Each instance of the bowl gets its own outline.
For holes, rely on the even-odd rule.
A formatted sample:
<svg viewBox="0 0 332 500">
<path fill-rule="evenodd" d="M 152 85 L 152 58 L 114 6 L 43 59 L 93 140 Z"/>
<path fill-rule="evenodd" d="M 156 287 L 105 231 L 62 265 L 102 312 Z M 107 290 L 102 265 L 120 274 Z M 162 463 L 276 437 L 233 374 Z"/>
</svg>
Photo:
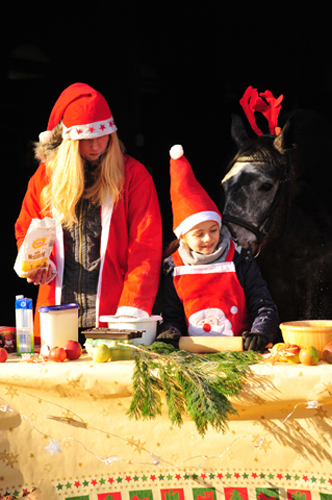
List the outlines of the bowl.
<svg viewBox="0 0 332 500">
<path fill-rule="evenodd" d="M 324 348 L 328 343 L 332 342 L 332 320 L 303 320 L 301 321 L 294 321 L 282 323 L 280 325 L 281 332 L 285 343 L 294 344 L 303 347 L 314 346 L 319 352 L 321 357 Z"/>
<path fill-rule="evenodd" d="M 141 344 L 150 345 L 154 342 L 156 337 L 157 327 L 158 322 L 163 318 L 157 315 L 152 315 L 151 317 L 141 318 L 118 317 L 114 316 L 110 316 L 104 315 L 105 316 L 100 316 L 99 320 L 104 323 L 108 323 L 108 328 L 115 328 L 127 330 L 143 330 L 142 338 L 137 338 L 131 339 L 132 343 L 137 345 Z"/>
</svg>

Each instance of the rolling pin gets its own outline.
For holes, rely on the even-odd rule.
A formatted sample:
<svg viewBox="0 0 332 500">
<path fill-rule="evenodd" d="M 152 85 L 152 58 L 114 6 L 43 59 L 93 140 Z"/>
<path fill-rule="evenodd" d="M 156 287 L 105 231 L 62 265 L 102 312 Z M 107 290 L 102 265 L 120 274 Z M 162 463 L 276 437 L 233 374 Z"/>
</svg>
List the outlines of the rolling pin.
<svg viewBox="0 0 332 500">
<path fill-rule="evenodd" d="M 235 337 L 217 337 L 195 336 L 182 336 L 179 340 L 179 349 L 189 352 L 194 353 L 200 353 L 228 351 L 243 351 L 243 341 L 241 336 Z"/>
</svg>

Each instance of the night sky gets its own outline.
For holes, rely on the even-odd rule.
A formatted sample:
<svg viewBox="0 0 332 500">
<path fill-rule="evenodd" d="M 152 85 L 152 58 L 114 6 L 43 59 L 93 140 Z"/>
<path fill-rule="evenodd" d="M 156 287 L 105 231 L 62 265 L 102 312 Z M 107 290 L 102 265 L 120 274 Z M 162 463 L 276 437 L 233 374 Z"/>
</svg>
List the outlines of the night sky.
<svg viewBox="0 0 332 500">
<path fill-rule="evenodd" d="M 319 3 L 288 7 L 287 11 L 276 2 L 274 9 L 265 2 L 201 2 L 189 7 L 180 2 L 150 2 L 100 1 L 81 9 L 78 2 L 66 3 L 66 9 L 60 2 L 49 4 L 33 2 L 33 6 L 6 5 L 3 9 L 3 24 L 11 28 L 1 33 L 1 56 L 0 83 L 2 91 L 0 124 L 2 145 L 1 168 L 3 175 L 1 203 L 3 235 L 1 239 L 2 286 L 0 313 L 0 325 L 14 326 L 14 297 L 21 293 L 34 297 L 37 289 L 18 278 L 12 268 L 17 254 L 13 228 L 28 181 L 37 166 L 31 153 L 31 144 L 46 127 L 51 109 L 62 90 L 72 83 L 80 81 L 95 87 L 108 99 L 121 138 L 131 155 L 142 161 L 152 174 L 157 188 L 163 217 L 165 243 L 173 238 L 169 196 L 169 149 L 173 144 L 181 143 L 197 177 L 215 201 L 219 203 L 220 183 L 225 165 L 235 151 L 230 136 L 231 112 L 242 113 L 238 102 L 249 84 L 260 91 L 271 90 L 275 97 L 284 94 L 282 113 L 297 108 L 310 108 L 332 115 L 332 54 L 327 9 L 321 9 Z"/>
</svg>

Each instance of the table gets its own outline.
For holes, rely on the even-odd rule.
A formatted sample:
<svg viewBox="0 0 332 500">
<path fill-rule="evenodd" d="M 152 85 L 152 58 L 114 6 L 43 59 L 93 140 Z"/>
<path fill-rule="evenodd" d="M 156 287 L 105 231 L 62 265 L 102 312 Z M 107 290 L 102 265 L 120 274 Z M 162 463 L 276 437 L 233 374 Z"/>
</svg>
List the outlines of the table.
<svg viewBox="0 0 332 500">
<path fill-rule="evenodd" d="M 180 429 L 170 424 L 166 410 L 158 419 L 146 421 L 131 421 L 125 416 L 131 400 L 131 378 L 134 361 L 121 361 L 102 364 L 94 363 L 87 354 L 76 361 L 61 363 L 27 363 L 13 355 L 4 363 L 0 364 L 0 499 L 9 493 L 16 495 L 31 486 L 40 484 L 41 498 L 81 500 L 245 500 L 249 499 L 332 500 L 332 366 L 321 362 L 315 366 L 276 364 L 260 364 L 252 367 L 252 375 L 247 379 L 239 399 L 232 401 L 239 414 L 231 418 L 228 431 L 224 434 L 209 429 L 204 438 L 199 437 L 193 422 L 188 417 Z"/>
</svg>

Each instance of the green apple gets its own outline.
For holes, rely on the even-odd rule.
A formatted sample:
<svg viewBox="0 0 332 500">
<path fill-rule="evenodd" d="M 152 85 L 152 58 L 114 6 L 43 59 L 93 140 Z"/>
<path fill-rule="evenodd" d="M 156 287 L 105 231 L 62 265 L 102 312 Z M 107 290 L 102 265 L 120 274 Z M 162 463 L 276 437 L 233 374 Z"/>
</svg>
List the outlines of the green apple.
<svg viewBox="0 0 332 500">
<path fill-rule="evenodd" d="M 99 344 L 99 345 L 92 347 L 92 357 L 93 361 L 100 363 L 102 363 L 107 362 L 110 357 L 110 351 L 109 347 L 105 344 Z"/>
<path fill-rule="evenodd" d="M 319 359 L 319 353 L 317 349 L 315 347 L 311 346 L 307 346 L 302 348 L 299 354 L 299 359 L 302 364 L 307 365 L 315 365 L 318 363 Z"/>
</svg>

